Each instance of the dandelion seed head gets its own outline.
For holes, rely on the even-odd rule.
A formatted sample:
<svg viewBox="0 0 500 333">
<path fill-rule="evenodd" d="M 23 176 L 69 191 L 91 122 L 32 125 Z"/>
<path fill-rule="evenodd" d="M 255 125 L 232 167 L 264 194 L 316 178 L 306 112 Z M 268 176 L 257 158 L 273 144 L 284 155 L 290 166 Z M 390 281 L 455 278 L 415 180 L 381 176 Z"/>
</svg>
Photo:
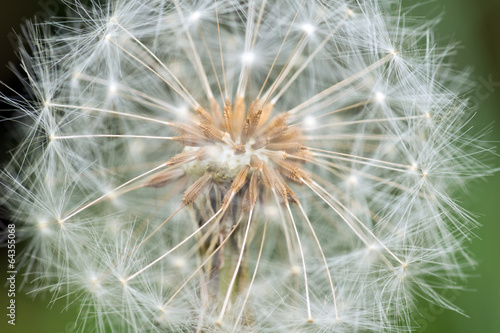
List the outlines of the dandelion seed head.
<svg viewBox="0 0 500 333">
<path fill-rule="evenodd" d="M 296 1 L 135 1 L 108 0 L 84 9 L 79 2 L 69 4 L 73 17 L 25 29 L 30 45 L 21 49 L 24 70 L 35 101 L 9 101 L 34 122 L 0 179 L 7 187 L 6 202 L 29 243 L 26 260 L 37 292 L 52 290 L 54 299 L 66 299 L 80 307 L 82 327 L 93 331 L 210 332 L 409 332 L 419 312 L 415 310 L 418 297 L 440 304 L 449 304 L 439 294 L 442 289 L 455 288 L 454 281 L 464 277 L 462 262 L 472 263 L 463 244 L 476 223 L 455 201 L 451 192 L 469 179 L 490 174 L 490 169 L 479 159 L 482 143 L 466 134 L 468 109 L 459 87 L 462 82 L 446 64 L 448 52 L 432 43 L 432 25 L 400 18 L 408 13 L 383 1 Z"/>
</svg>

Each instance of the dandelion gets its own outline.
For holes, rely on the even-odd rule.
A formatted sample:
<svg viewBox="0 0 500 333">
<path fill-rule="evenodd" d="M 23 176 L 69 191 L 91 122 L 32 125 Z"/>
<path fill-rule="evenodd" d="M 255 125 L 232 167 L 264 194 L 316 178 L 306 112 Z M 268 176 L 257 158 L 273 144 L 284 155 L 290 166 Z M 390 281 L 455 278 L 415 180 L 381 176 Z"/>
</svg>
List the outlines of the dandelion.
<svg viewBox="0 0 500 333">
<path fill-rule="evenodd" d="M 477 157 L 485 151 L 465 129 L 470 118 L 467 101 L 459 96 L 464 79 L 446 64 L 453 49 L 436 47 L 429 23 L 404 18 L 397 1 L 164 0 L 130 1 L 111 0 L 99 2 L 69 4 L 73 17 L 26 28 L 27 47 L 21 50 L 23 73 L 34 98 L 8 100 L 30 119 L 29 131 L 4 172 L 5 199 L 28 246 L 23 260 L 27 280 L 34 283 L 36 292 L 50 291 L 53 298 L 80 304 L 80 331 L 161 332 L 401 332 L 414 330 L 415 303 L 420 299 L 458 311 L 439 291 L 455 287 L 456 280 L 464 277 L 463 269 L 473 263 L 463 245 L 476 225 L 471 215 L 461 208 L 451 195 L 469 179 L 486 175 L 490 171 Z"/>
</svg>

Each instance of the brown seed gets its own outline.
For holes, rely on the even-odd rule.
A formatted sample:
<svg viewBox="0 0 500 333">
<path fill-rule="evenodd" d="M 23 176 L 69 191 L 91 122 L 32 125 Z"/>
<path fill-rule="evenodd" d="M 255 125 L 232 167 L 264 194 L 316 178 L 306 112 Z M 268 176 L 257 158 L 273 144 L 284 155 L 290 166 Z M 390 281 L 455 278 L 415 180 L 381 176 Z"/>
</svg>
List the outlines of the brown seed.
<svg viewBox="0 0 500 333">
<path fill-rule="evenodd" d="M 288 197 L 291 201 L 293 203 L 299 203 L 299 200 L 296 194 L 295 193 L 287 183 L 284 183 L 284 185 L 286 188 Z"/>
<path fill-rule="evenodd" d="M 200 178 L 187 189 L 184 194 L 182 200 L 182 204 L 185 205 L 189 205 L 193 203 L 205 188 L 211 184 L 212 177 L 210 174 L 206 174 Z"/>
<path fill-rule="evenodd" d="M 252 154 L 250 158 L 250 165 L 253 169 L 257 170 L 261 170 L 263 166 L 264 162 L 258 158 L 255 154 Z"/>
<path fill-rule="evenodd" d="M 261 178 L 264 185 L 269 188 L 272 189 L 275 187 L 276 179 L 276 177 L 269 167 L 266 163 L 263 163 L 262 165 L 262 169 Z"/>
<path fill-rule="evenodd" d="M 233 115 L 232 106 L 229 100 L 226 100 L 226 104 L 224 108 L 224 123 L 225 131 L 230 134 L 232 139 L 234 140 L 235 136 L 233 132 L 232 123 L 232 119 Z"/>
<path fill-rule="evenodd" d="M 272 134 L 270 140 L 270 142 L 274 143 L 275 142 L 296 141 L 300 141 L 301 142 L 305 140 L 305 138 L 303 137 L 301 129 L 297 127 L 292 127 L 282 126 L 279 131 L 276 131 L 276 134 Z"/>
<path fill-rule="evenodd" d="M 223 132 L 216 128 L 211 124 L 206 123 L 204 124 L 200 124 L 200 126 L 199 126 L 203 133 L 206 138 L 212 141 L 217 141 L 215 142 L 223 143 L 224 132 Z"/>
<path fill-rule="evenodd" d="M 242 133 L 243 127 L 243 123 L 245 118 L 246 108 L 245 101 L 244 97 L 240 96 L 237 96 L 234 107 L 233 123 L 232 125 L 236 134 L 238 134 Z"/>
<path fill-rule="evenodd" d="M 262 114 L 262 109 L 257 109 L 251 108 L 249 111 L 245 124 L 242 136 L 242 143 L 246 145 L 247 140 L 252 137 L 255 132 L 256 129 Z"/>
<path fill-rule="evenodd" d="M 266 148 L 267 149 L 275 151 L 281 151 L 285 152 L 289 154 L 294 154 L 299 152 L 303 149 L 303 145 L 299 142 L 285 142 L 281 143 L 270 143 L 265 146 Z"/>
<path fill-rule="evenodd" d="M 221 110 L 219 105 L 215 99 L 213 97 L 210 102 L 210 106 L 211 112 L 215 125 L 220 128 L 224 122 Z"/>
<path fill-rule="evenodd" d="M 250 169 L 250 165 L 245 165 L 240 171 L 233 181 L 231 185 L 229 190 L 223 199 L 222 208 L 226 209 L 229 204 L 236 193 L 238 193 L 241 188 L 242 188 L 246 181 L 246 178 Z"/>
<path fill-rule="evenodd" d="M 284 202 L 287 202 L 288 200 L 288 190 L 286 185 L 285 187 L 285 183 L 281 177 L 279 177 L 275 183 L 275 188 L 278 192 L 278 193 Z"/>
<path fill-rule="evenodd" d="M 175 123 L 177 124 L 173 124 L 174 129 L 182 135 L 192 135 L 196 136 L 199 134 L 199 130 L 197 127 L 185 124 L 181 124 Z"/>
<path fill-rule="evenodd" d="M 305 170 L 304 170 L 296 164 L 291 162 L 280 160 L 282 161 L 276 161 L 280 168 L 280 173 L 287 177 L 288 178 L 298 183 L 302 184 L 303 180 L 310 179 Z"/>
<path fill-rule="evenodd" d="M 205 138 L 200 137 L 192 135 L 183 135 L 178 137 L 174 137 L 173 140 L 180 142 L 183 146 L 197 147 L 205 146 L 211 143 Z"/>
<path fill-rule="evenodd" d="M 239 146 L 238 144 L 234 150 L 234 154 L 237 155 L 241 155 L 245 153 L 246 153 L 246 147 L 241 144 L 239 144 Z"/>
<path fill-rule="evenodd" d="M 249 211 L 254 208 L 255 205 L 258 199 L 258 184 L 259 172 L 253 172 L 252 176 L 251 177 L 249 186 L 244 195 L 242 205 L 242 212 L 246 212 Z"/>
<path fill-rule="evenodd" d="M 165 164 L 166 166 L 173 167 L 188 163 L 197 159 L 201 158 L 204 154 L 205 151 L 202 147 L 201 149 L 192 151 L 186 151 L 178 154 L 174 156 L 168 161 Z"/>
<path fill-rule="evenodd" d="M 270 102 L 269 102 L 262 108 L 263 112 L 258 125 L 257 128 L 257 130 L 259 130 L 266 124 L 270 117 L 274 108 L 274 104 Z"/>
<path fill-rule="evenodd" d="M 267 126 L 266 126 L 260 131 L 262 135 L 268 135 L 269 132 L 274 129 L 278 127 L 282 127 L 286 126 L 288 117 L 290 115 L 287 113 L 283 113 L 273 118 Z"/>
<path fill-rule="evenodd" d="M 184 171 L 180 169 L 172 169 L 174 170 L 169 170 L 161 173 L 155 176 L 148 181 L 142 186 L 146 187 L 159 188 L 166 186 L 169 183 L 178 179 L 185 175 Z"/>
<path fill-rule="evenodd" d="M 196 108 L 196 110 L 195 110 L 198 115 L 200 119 L 200 122 L 206 124 L 214 124 L 214 122 L 212 116 L 210 113 L 200 106 L 201 107 Z"/>
</svg>

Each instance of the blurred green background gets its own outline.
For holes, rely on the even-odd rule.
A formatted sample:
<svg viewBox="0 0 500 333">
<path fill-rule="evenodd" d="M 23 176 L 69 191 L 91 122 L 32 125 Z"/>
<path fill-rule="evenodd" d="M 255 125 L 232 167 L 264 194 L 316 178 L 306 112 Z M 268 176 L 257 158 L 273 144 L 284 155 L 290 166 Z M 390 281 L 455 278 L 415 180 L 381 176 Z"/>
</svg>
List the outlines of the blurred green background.
<svg viewBox="0 0 500 333">
<path fill-rule="evenodd" d="M 466 291 L 447 295 L 470 317 L 465 317 L 456 313 L 423 305 L 420 311 L 427 319 L 419 321 L 423 328 L 418 332 L 491 333 L 500 332 L 500 173 L 481 182 L 470 184 L 470 194 L 461 197 L 464 207 L 479 214 L 479 221 L 484 226 L 476 231 L 478 238 L 471 243 L 471 248 L 479 264 L 478 268 L 465 283 Z M 479 102 L 478 113 L 472 124 L 477 132 L 493 123 L 493 133 L 487 139 L 500 142 L 500 0 L 437 0 L 423 4 L 413 12 L 421 17 L 435 17 L 443 13 L 442 20 L 438 27 L 437 36 L 441 46 L 452 40 L 460 42 L 456 59 L 456 69 L 473 69 L 473 78 L 477 83 L 477 91 L 473 94 Z M 44 298 L 37 297 L 34 301 L 21 293 L 17 293 L 17 327 L 7 325 L 6 311 L 7 301 L 6 291 L 2 288 L 0 292 L 0 333 L 15 332 L 66 333 L 77 332 L 72 326 L 77 314 L 75 310 L 63 313 L 64 301 L 58 302 L 51 309 L 47 305 L 51 298 L 47 294 Z M 16 80 L 6 65 L 10 61 L 17 63 L 12 44 L 13 31 L 20 31 L 20 24 L 26 19 L 35 15 L 44 20 L 49 18 L 51 14 L 64 9 L 59 0 L 1 0 L 0 21 L 0 80 L 16 88 Z M 2 248 L 0 262 L 1 286 L 5 280 L 5 271 L 6 255 Z M 421 1 L 403 0 L 405 7 L 423 3 Z M 0 131 L 8 131 L 11 124 L 1 123 Z M 0 148 L 0 160 L 5 154 L 5 148 Z M 500 165 L 498 158 L 491 161 L 496 165 Z"/>
</svg>

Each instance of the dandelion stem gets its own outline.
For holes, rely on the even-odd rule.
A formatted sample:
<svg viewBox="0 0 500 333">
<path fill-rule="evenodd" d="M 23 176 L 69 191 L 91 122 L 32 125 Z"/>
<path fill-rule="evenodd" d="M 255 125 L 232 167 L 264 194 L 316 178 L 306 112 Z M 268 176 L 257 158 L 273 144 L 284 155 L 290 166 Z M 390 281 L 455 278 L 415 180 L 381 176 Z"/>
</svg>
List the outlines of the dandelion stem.
<svg viewBox="0 0 500 333">
<path fill-rule="evenodd" d="M 253 286 L 256 278 L 262 255 L 265 241 L 266 237 L 267 225 L 267 218 L 266 220 L 263 228 L 262 235 L 262 239 L 254 271 L 244 300 L 241 306 L 241 309 L 239 314 L 235 322 L 232 333 L 236 332 L 237 326 L 240 321 L 247 303 Z"/>
<path fill-rule="evenodd" d="M 168 306 L 172 301 L 181 291 L 208 262 L 212 259 L 214 255 L 220 251 L 231 238 L 231 237 L 235 232 L 238 228 L 240 223 L 242 223 L 240 219 L 233 227 L 231 231 L 229 233 L 213 252 L 207 257 L 205 259 L 197 268 L 183 283 L 174 293 L 165 304 L 164 306 Z"/>
<path fill-rule="evenodd" d="M 224 314 L 229 303 L 229 299 L 231 295 L 233 287 L 237 277 L 239 269 L 240 268 L 244 253 L 246 249 L 246 244 L 251 224 L 254 209 L 252 208 L 249 213 L 249 219 L 248 217 L 247 227 L 244 236 L 243 242 L 241 246 L 241 251 L 231 280 L 225 297 L 221 311 L 216 322 L 217 326 L 221 326 Z"/>
</svg>

